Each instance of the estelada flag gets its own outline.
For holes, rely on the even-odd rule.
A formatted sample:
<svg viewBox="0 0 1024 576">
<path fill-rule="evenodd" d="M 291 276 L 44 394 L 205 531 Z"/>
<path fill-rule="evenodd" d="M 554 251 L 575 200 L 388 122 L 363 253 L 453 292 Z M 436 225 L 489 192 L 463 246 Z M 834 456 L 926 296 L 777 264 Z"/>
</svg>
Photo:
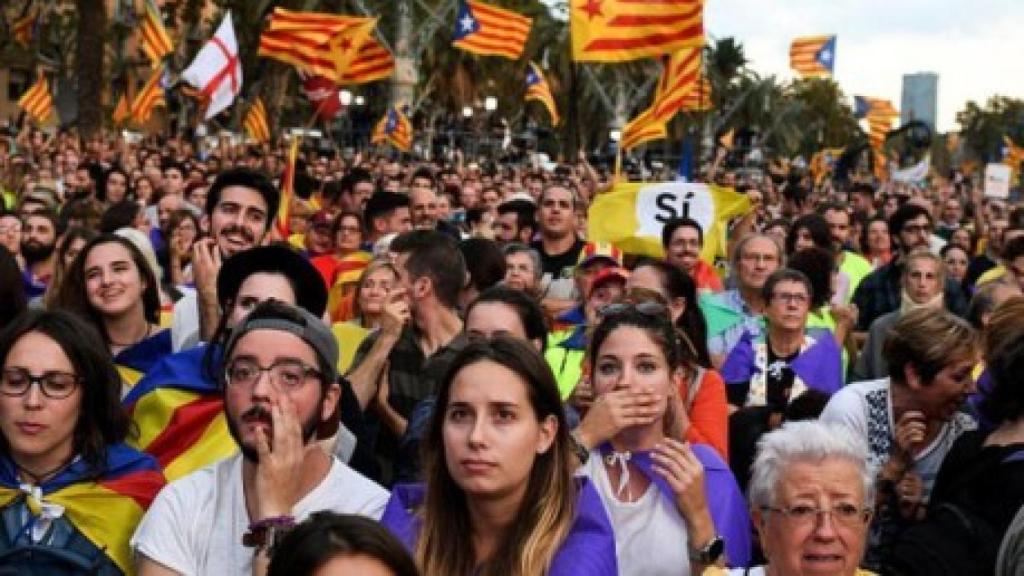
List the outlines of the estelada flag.
<svg viewBox="0 0 1024 576">
<path fill-rule="evenodd" d="M 836 41 L 836 35 L 801 37 L 793 39 L 790 50 L 790 67 L 803 77 L 830 77 L 833 73 L 835 57 Z"/>
<path fill-rule="evenodd" d="M 274 9 L 269 26 L 260 36 L 259 55 L 289 63 L 311 74 L 324 76 L 340 84 L 346 71 L 376 26 L 376 18 L 370 18 L 312 12 L 295 12 L 278 7 Z"/>
<path fill-rule="evenodd" d="M 550 114 L 552 125 L 557 126 L 560 120 L 557 110 L 557 106 L 549 85 L 545 78 L 542 70 L 536 63 L 530 62 L 527 70 L 526 79 L 526 86 L 525 101 L 535 100 L 543 104 Z"/>
<path fill-rule="evenodd" d="M 573 60 L 614 62 L 653 57 L 674 52 L 683 48 L 703 46 L 705 38 L 703 22 L 704 0 L 585 0 L 570 3 L 570 22 Z"/>
<path fill-rule="evenodd" d="M 492 55 L 505 57 L 515 60 L 521 56 L 532 25 L 532 19 L 512 11 L 504 9 L 476 0 L 460 0 L 458 14 L 456 19 L 452 45 L 456 47 L 478 55 Z"/>
<path fill-rule="evenodd" d="M 172 353 L 171 330 L 163 330 L 121 351 L 112 359 L 121 376 L 124 390 L 129 390 L 136 385 L 143 375 L 149 371 L 160 359 Z"/>
<path fill-rule="evenodd" d="M 115 125 L 124 125 L 131 117 L 131 110 L 127 95 L 126 93 L 122 93 L 118 100 L 112 116 L 112 120 Z"/>
<path fill-rule="evenodd" d="M 146 122 L 150 117 L 153 109 L 157 106 L 165 106 L 164 89 L 161 82 L 164 73 L 162 69 L 158 69 L 153 71 L 149 79 L 133 101 L 131 108 L 133 121 L 140 124 Z"/>
<path fill-rule="evenodd" d="M 661 242 L 663 223 L 671 218 L 687 216 L 696 220 L 704 232 L 704 246 L 701 259 L 713 264 L 716 258 L 726 256 L 728 222 L 734 218 L 745 215 L 752 208 L 746 195 L 737 193 L 730 188 L 698 183 L 664 182 L 660 183 L 619 183 L 609 192 L 598 196 L 589 209 L 587 240 L 594 242 L 609 242 L 628 253 L 662 258 L 664 254 Z"/>
<path fill-rule="evenodd" d="M 265 108 L 261 98 L 257 98 L 249 110 L 244 120 L 243 126 L 245 130 L 253 140 L 259 143 L 268 142 L 271 137 L 270 130 Z"/>
<path fill-rule="evenodd" d="M 642 144 L 652 141 L 666 139 L 668 135 L 666 123 L 658 120 L 654 117 L 653 106 L 640 114 L 624 126 L 621 135 L 619 145 L 622 150 L 630 150 Z"/>
<path fill-rule="evenodd" d="M 712 96 L 712 89 L 711 84 L 708 79 L 703 77 L 698 80 L 695 88 L 687 93 L 683 98 L 681 104 L 681 111 L 696 112 L 711 110 L 714 106 Z"/>
<path fill-rule="evenodd" d="M 0 508 L 4 508 L 16 500 L 23 498 L 33 519 L 40 517 L 45 505 L 63 507 L 63 516 L 87 539 L 106 555 L 125 574 L 134 574 L 133 558 L 129 543 L 133 532 L 155 497 L 165 484 L 165 479 L 154 459 L 123 444 L 106 446 L 107 455 L 98 479 L 86 460 L 79 459 L 53 477 L 36 486 L 26 486 L 21 479 L 16 465 L 8 455 L 0 453 Z"/>
<path fill-rule="evenodd" d="M 899 112 L 894 106 L 890 100 L 863 96 L 855 96 L 854 114 L 857 119 L 869 117 L 892 118 L 896 118 L 900 116 Z"/>
<path fill-rule="evenodd" d="M 646 142 L 667 138 L 667 124 L 685 104 L 690 94 L 697 88 L 701 72 L 701 48 L 684 48 L 663 59 L 663 70 L 656 88 L 654 99 L 650 107 L 624 126 L 621 147 L 627 150 Z"/>
<path fill-rule="evenodd" d="M 30 87 L 18 100 L 18 105 L 27 113 L 38 122 L 44 122 L 53 114 L 53 101 L 45 75 L 40 72 L 38 75 L 37 82 Z"/>
<path fill-rule="evenodd" d="M 150 60 L 153 68 L 158 68 L 164 58 L 173 51 L 173 45 L 170 37 L 163 23 L 160 11 L 152 0 L 145 0 L 143 17 L 140 29 L 142 48 Z"/>
<path fill-rule="evenodd" d="M 413 135 L 413 131 L 411 123 L 407 117 L 402 112 L 395 108 L 389 108 L 386 114 L 378 123 L 375 127 L 371 140 L 372 143 L 377 143 L 382 141 L 386 141 L 400 150 L 408 152 L 412 148 Z"/>
<path fill-rule="evenodd" d="M 230 106 L 241 90 L 243 81 L 241 63 L 231 13 L 227 12 L 212 38 L 202 47 L 189 67 L 183 71 L 181 78 L 200 91 L 197 98 L 206 105 L 204 118 L 208 120 Z"/>
<path fill-rule="evenodd" d="M 378 41 L 371 35 L 367 39 L 345 71 L 342 78 L 341 85 L 356 84 L 362 84 L 387 78 L 393 74 L 395 67 L 395 61 L 391 53 Z"/>
</svg>

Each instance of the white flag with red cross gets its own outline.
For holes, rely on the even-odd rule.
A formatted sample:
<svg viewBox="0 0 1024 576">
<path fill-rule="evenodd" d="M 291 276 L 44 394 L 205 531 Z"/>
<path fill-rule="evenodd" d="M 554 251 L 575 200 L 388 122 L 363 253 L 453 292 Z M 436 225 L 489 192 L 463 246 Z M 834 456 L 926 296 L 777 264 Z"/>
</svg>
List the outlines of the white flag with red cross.
<svg viewBox="0 0 1024 576">
<path fill-rule="evenodd" d="M 201 49 L 192 63 L 181 75 L 184 80 L 200 91 L 200 101 L 206 103 L 205 119 L 209 119 L 228 107 L 240 93 L 242 85 L 242 69 L 236 37 L 230 11 L 224 18 L 213 37 Z"/>
</svg>

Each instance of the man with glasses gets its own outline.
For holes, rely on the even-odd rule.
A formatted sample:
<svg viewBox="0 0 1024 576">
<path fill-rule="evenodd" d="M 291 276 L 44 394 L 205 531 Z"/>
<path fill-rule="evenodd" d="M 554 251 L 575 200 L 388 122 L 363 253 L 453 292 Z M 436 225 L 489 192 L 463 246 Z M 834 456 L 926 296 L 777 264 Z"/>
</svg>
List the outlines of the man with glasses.
<svg viewBox="0 0 1024 576">
<path fill-rule="evenodd" d="M 700 292 L 721 292 L 723 288 L 721 280 L 713 267 L 700 258 L 703 248 L 703 231 L 701 225 L 694 219 L 688 217 L 672 218 L 665 224 L 662 231 L 662 244 L 665 254 L 666 261 L 684 272 L 694 280 Z"/>
<path fill-rule="evenodd" d="M 329 328 L 320 319 L 299 308 L 273 301 L 258 304 L 232 333 L 226 344 L 222 380 L 225 414 L 231 434 L 242 452 L 176 481 L 159 494 L 132 539 L 140 576 L 172 574 L 256 574 L 268 561 L 268 552 L 290 528 L 312 513 L 323 510 L 380 518 L 389 493 L 316 446 L 316 430 L 334 413 L 341 391 L 337 383 L 337 344 Z"/>
<path fill-rule="evenodd" d="M 900 207 L 889 219 L 888 223 L 894 246 L 898 251 L 891 262 L 879 268 L 864 278 L 854 293 L 852 301 L 857 307 L 859 313 L 857 331 L 867 331 L 874 320 L 900 307 L 902 290 L 901 285 L 905 257 L 916 249 L 929 249 L 933 228 L 932 216 L 926 208 L 913 203 L 907 203 Z M 955 314 L 962 316 L 966 311 L 967 303 L 963 292 L 954 280 L 947 278 L 944 287 L 944 302 L 947 309 Z"/>
<path fill-rule="evenodd" d="M 700 306 L 708 322 L 708 348 L 714 367 L 719 367 L 745 332 L 756 338 L 761 335 L 761 317 L 766 307 L 762 289 L 768 277 L 783 265 L 783 248 L 773 237 L 761 234 L 753 234 L 745 237 L 739 241 L 733 253 L 732 270 L 735 275 L 736 288 L 714 295 L 709 295 L 701 299 Z"/>
</svg>

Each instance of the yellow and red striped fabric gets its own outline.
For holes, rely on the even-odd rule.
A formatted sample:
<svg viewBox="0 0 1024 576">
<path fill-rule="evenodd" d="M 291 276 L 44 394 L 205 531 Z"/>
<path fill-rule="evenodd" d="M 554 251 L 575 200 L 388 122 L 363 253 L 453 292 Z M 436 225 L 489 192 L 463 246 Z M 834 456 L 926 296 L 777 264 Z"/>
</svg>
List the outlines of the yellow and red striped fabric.
<svg viewBox="0 0 1024 576">
<path fill-rule="evenodd" d="M 268 142 L 271 137 L 270 130 L 265 108 L 261 98 L 257 98 L 249 110 L 244 120 L 244 128 L 251 138 L 258 143 Z"/>
<path fill-rule="evenodd" d="M 832 35 L 822 36 L 800 37 L 793 40 L 790 49 L 790 67 L 803 77 L 831 77 L 834 67 L 836 36 Z"/>
<path fill-rule="evenodd" d="M 293 139 L 290 147 L 289 153 L 280 185 L 281 195 L 278 211 L 274 223 L 274 228 L 279 238 L 283 240 L 288 238 L 290 234 L 290 223 L 292 203 L 295 198 L 294 185 L 294 178 L 299 141 L 298 137 Z"/>
<path fill-rule="evenodd" d="M 667 124 L 687 102 L 687 98 L 695 91 L 700 81 L 701 69 L 701 48 L 685 48 L 664 59 L 662 72 L 651 106 L 624 127 L 620 145 L 622 149 L 629 150 L 643 143 L 659 139 L 667 138 Z"/>
<path fill-rule="evenodd" d="M 395 147 L 403 151 L 408 151 L 412 148 L 413 134 L 413 129 L 410 121 L 402 112 L 394 108 L 389 108 L 384 117 L 377 123 L 371 138 L 371 143 L 376 143 L 386 141 Z"/>
<path fill-rule="evenodd" d="M 618 62 L 658 56 L 675 52 L 683 48 L 704 46 L 705 40 L 703 21 L 704 0 L 584 0 L 570 3 L 570 20 L 573 61 L 586 61 Z"/>
<path fill-rule="evenodd" d="M 11 35 L 15 42 L 26 49 L 30 47 L 38 17 L 38 9 L 33 6 L 24 17 L 20 18 L 11 24 Z"/>
<path fill-rule="evenodd" d="M 0 456 L 0 509 L 20 498 L 25 498 L 29 511 L 34 515 L 40 514 L 43 502 L 63 506 L 65 516 L 73 526 L 106 555 L 126 574 L 135 574 L 129 542 L 135 528 L 159 491 L 165 484 L 165 478 L 154 459 L 123 444 L 107 446 L 107 459 L 104 474 L 95 481 L 85 460 L 79 460 L 52 479 L 44 482 L 36 493 L 28 494 L 21 489 L 16 466 L 7 456 Z"/>
<path fill-rule="evenodd" d="M 532 27 L 532 19 L 510 10 L 501 8 L 476 0 L 460 1 L 452 45 L 477 55 L 488 55 L 499 56 L 515 60 L 521 56 Z"/>
<path fill-rule="evenodd" d="M 712 109 L 714 106 L 712 99 L 712 90 L 710 82 L 705 78 L 700 78 L 695 88 L 687 93 L 682 99 L 680 110 L 688 112 L 698 112 Z"/>
<path fill-rule="evenodd" d="M 543 104 L 550 114 L 552 125 L 557 126 L 560 121 L 555 101 L 549 85 L 544 76 L 542 69 L 535 62 L 530 62 L 526 78 L 527 89 L 525 95 L 525 101 L 535 100 Z"/>
<path fill-rule="evenodd" d="M 259 55 L 291 64 L 313 75 L 323 76 L 339 84 L 343 81 L 345 72 L 356 58 L 360 50 L 371 34 L 376 24 L 376 18 L 371 18 L 310 12 L 295 12 L 278 7 L 274 9 L 269 26 L 260 36 Z"/>
<path fill-rule="evenodd" d="M 343 74 L 341 84 L 362 84 L 391 77 L 395 68 L 395 61 L 391 53 L 371 35 L 366 40 Z"/>
<path fill-rule="evenodd" d="M 155 106 L 165 106 L 164 90 L 161 84 L 161 80 L 163 73 L 163 69 L 158 69 L 153 71 L 150 77 L 144 86 L 136 96 L 131 105 L 131 115 L 133 121 L 140 124 L 148 121 Z"/>
<path fill-rule="evenodd" d="M 31 86 L 18 100 L 18 105 L 37 121 L 42 122 L 46 121 L 53 113 L 53 101 L 46 77 L 40 72 L 36 83 Z"/>
<path fill-rule="evenodd" d="M 647 142 L 668 138 L 666 122 L 657 120 L 651 107 L 643 112 L 624 126 L 620 140 L 619 147 L 623 150 L 629 150 Z"/>
<path fill-rule="evenodd" d="M 151 62 L 153 68 L 158 68 L 165 57 L 173 51 L 173 43 L 163 23 L 160 11 L 152 0 L 146 0 L 144 12 L 140 29 L 142 48 Z"/>
<path fill-rule="evenodd" d="M 126 92 L 122 93 L 117 103 L 112 115 L 112 120 L 115 125 L 124 125 L 131 117 L 131 109 Z"/>
</svg>

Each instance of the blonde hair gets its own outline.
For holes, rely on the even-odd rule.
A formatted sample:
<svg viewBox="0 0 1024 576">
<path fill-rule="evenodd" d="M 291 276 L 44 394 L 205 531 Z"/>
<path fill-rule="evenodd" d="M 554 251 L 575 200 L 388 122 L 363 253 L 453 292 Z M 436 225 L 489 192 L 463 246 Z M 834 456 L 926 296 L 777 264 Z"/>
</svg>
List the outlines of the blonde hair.
<svg viewBox="0 0 1024 576">
<path fill-rule="evenodd" d="M 941 258 L 928 250 L 924 248 L 918 248 L 909 253 L 905 258 L 902 275 L 902 280 L 906 280 L 909 276 L 912 262 L 923 260 L 931 261 L 935 264 L 936 270 L 936 276 L 939 287 L 939 293 L 943 292 L 947 276 L 945 264 Z"/>
</svg>

